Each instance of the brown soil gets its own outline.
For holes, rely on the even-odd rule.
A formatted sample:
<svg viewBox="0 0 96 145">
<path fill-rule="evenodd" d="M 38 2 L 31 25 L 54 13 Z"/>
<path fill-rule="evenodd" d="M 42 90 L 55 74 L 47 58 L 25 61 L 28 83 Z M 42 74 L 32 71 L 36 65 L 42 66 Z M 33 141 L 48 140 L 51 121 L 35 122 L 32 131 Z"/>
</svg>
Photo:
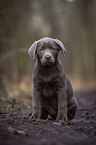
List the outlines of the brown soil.
<svg viewBox="0 0 96 145">
<path fill-rule="evenodd" d="M 78 109 L 76 115 L 76 116 L 73 120 L 66 123 L 58 122 L 57 122 L 50 120 L 46 121 L 42 120 L 39 122 L 33 121 L 26 118 L 31 111 L 31 109 L 30 105 L 26 104 L 21 105 L 21 102 L 17 103 L 16 104 L 16 100 L 8 100 L 3 98 L 3 100 L 1 97 L 0 104 L 0 145 L 27 145 L 76 145 L 96 145 L 96 91 L 91 91 L 93 92 L 89 92 L 77 93 L 75 94 L 79 105 L 78 104 Z"/>
</svg>

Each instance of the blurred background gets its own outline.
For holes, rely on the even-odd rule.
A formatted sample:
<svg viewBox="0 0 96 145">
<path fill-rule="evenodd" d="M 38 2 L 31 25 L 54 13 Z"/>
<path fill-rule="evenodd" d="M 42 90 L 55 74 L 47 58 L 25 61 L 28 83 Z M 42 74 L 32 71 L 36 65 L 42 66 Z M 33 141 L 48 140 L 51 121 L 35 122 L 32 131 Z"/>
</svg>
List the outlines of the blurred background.
<svg viewBox="0 0 96 145">
<path fill-rule="evenodd" d="M 19 0 L 0 0 L 0 96 L 6 96 L 10 97 L 22 94 L 26 94 L 26 96 L 31 96 L 32 80 L 32 72 L 34 67 L 34 63 L 28 54 L 28 50 L 34 41 L 46 36 L 53 37 L 51 38 L 56 38 L 62 41 L 67 51 L 66 57 L 63 58 L 62 54 L 60 52 L 60 59 L 63 65 L 65 71 L 71 80 L 74 91 L 79 91 L 96 90 L 96 0 Z"/>
</svg>

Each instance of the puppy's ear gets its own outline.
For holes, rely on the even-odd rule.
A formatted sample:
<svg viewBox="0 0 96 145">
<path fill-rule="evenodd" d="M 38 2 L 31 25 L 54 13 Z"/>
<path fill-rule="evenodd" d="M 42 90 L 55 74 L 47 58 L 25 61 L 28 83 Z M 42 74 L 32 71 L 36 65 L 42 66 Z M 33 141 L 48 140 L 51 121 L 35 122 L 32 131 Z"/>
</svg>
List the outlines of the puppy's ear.
<svg viewBox="0 0 96 145">
<path fill-rule="evenodd" d="M 37 45 L 38 41 L 35 41 L 31 46 L 28 51 L 29 55 L 32 57 L 33 57 L 34 62 L 35 60 L 36 55 Z"/>
<path fill-rule="evenodd" d="M 67 52 L 63 44 L 60 40 L 56 39 L 54 39 L 57 44 L 58 45 L 59 45 L 61 52 L 62 50 L 63 56 L 65 56 L 66 52 Z"/>
</svg>

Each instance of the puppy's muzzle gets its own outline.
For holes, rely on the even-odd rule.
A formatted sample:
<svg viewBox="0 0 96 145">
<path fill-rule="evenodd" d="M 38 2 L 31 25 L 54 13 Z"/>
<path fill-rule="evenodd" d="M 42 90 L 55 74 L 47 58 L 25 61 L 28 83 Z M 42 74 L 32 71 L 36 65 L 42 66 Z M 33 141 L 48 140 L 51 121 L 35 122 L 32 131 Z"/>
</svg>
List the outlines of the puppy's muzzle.
<svg viewBox="0 0 96 145">
<path fill-rule="evenodd" d="M 55 59 L 51 53 L 47 52 L 43 55 L 41 62 L 43 65 L 50 65 L 54 63 L 55 61 Z"/>
<path fill-rule="evenodd" d="M 44 57 L 46 60 L 50 60 L 52 56 L 52 55 L 49 54 L 45 54 Z"/>
</svg>

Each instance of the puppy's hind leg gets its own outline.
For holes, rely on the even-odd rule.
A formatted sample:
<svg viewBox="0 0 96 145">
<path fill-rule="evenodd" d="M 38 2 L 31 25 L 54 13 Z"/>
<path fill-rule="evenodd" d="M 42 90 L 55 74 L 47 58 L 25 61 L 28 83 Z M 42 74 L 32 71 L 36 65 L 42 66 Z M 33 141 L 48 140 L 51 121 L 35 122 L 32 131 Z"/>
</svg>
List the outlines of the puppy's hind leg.
<svg viewBox="0 0 96 145">
<path fill-rule="evenodd" d="M 78 104 L 75 97 L 72 97 L 69 101 L 67 105 L 68 110 L 67 114 L 68 120 L 72 120 L 75 116 Z"/>
<path fill-rule="evenodd" d="M 68 120 L 70 120 L 74 118 L 75 116 L 75 115 L 77 108 L 78 104 L 74 95 L 73 94 L 73 89 L 69 79 L 66 74 L 66 79 L 65 83 L 66 81 L 65 85 L 66 83 L 67 98 L 67 114 Z"/>
</svg>

